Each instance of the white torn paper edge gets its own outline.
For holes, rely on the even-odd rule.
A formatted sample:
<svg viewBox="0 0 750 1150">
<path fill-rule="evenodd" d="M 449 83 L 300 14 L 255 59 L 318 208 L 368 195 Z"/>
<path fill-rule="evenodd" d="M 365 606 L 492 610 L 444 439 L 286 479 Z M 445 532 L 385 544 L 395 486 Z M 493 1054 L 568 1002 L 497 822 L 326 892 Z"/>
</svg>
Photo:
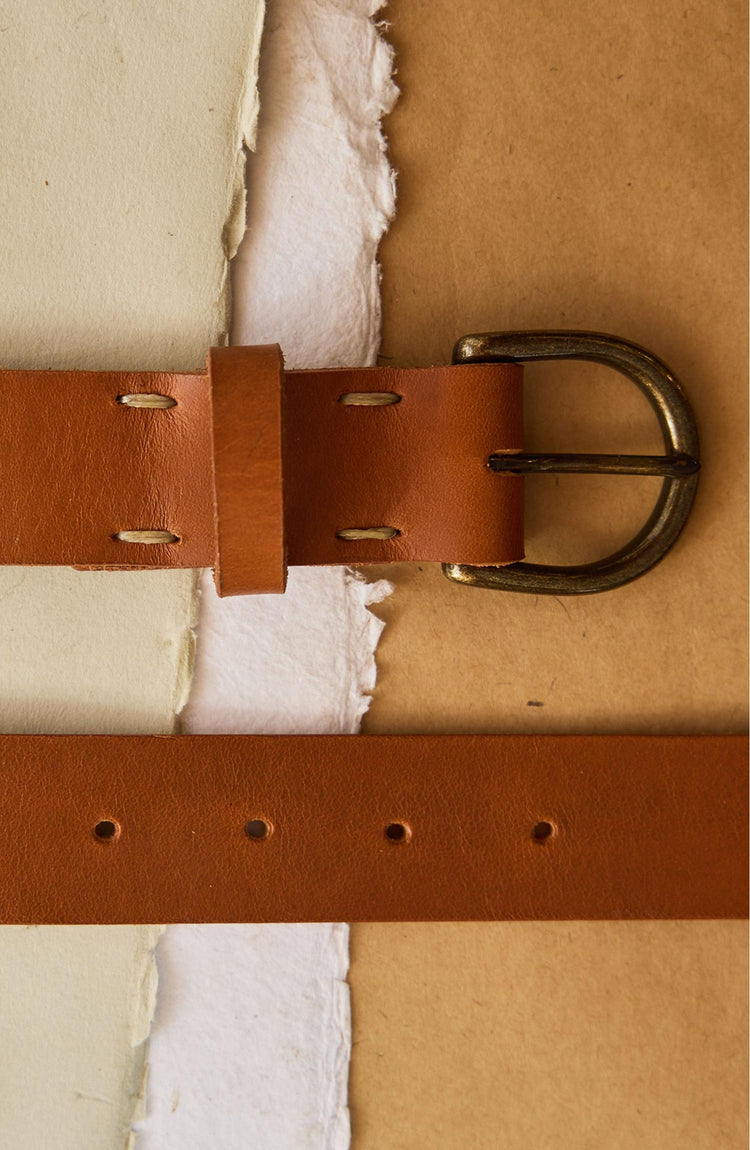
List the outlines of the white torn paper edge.
<svg viewBox="0 0 750 1150">
<path fill-rule="evenodd" d="M 394 104 L 398 92 L 392 80 L 393 54 L 371 20 L 382 5 L 378 0 L 278 0 L 269 6 L 262 48 L 261 71 L 263 81 L 258 154 L 248 161 L 249 229 L 234 264 L 233 344 L 281 343 L 288 366 L 309 368 L 373 364 L 377 355 L 381 327 L 380 274 L 376 258 L 378 245 L 395 210 L 395 178 L 389 166 L 379 120 Z"/>
<path fill-rule="evenodd" d="M 248 161 L 249 228 L 234 267 L 235 308 L 232 343 L 281 342 L 289 368 L 373 364 L 381 331 L 377 245 L 394 211 L 394 180 L 386 158 L 379 120 L 395 101 L 391 52 L 371 22 L 380 5 L 376 0 L 276 0 L 268 6 L 261 61 L 261 113 L 257 154 Z M 161 985 L 150 1050 L 148 1118 L 142 1123 L 139 1150 L 184 1150 L 185 1146 L 269 1150 L 345 1150 L 350 1140 L 347 1089 L 349 1056 L 348 929 L 345 924 L 169 926 L 157 951 Z M 369 584 L 351 571 L 332 569 L 292 569 L 286 595 L 218 600 L 209 576 L 204 577 L 196 669 L 190 701 L 183 715 L 183 730 L 192 733 L 349 733 L 357 730 L 375 680 L 374 653 L 383 624 L 367 609 L 391 591 L 387 582 Z"/>
<path fill-rule="evenodd" d="M 382 600 L 390 591 L 390 584 L 382 580 L 372 583 L 346 568 L 318 569 L 292 568 L 285 595 L 224 599 L 217 598 L 208 572 L 204 577 L 200 619 L 200 644 L 191 698 L 184 714 L 184 730 L 195 733 L 331 734 L 357 732 L 377 676 L 374 654 L 384 624 L 369 611 L 369 606 Z"/>
<path fill-rule="evenodd" d="M 169 927 L 159 953 L 160 986 L 151 1042 L 147 1119 L 137 1145 L 169 1150 L 173 1147 L 274 1150 L 306 1147 L 345 1150 L 349 1143 L 346 1090 L 349 1054 L 348 933 L 347 925 L 221 925 Z"/>
</svg>

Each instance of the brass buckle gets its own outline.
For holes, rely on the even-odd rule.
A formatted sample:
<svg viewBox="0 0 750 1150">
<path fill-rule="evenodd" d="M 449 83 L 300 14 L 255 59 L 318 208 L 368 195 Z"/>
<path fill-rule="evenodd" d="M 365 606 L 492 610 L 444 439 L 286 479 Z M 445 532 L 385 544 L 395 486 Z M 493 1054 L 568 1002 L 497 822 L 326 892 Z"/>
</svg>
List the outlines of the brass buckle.
<svg viewBox="0 0 750 1150">
<path fill-rule="evenodd" d="M 626 340 L 600 333 L 568 331 L 536 331 L 476 334 L 462 337 L 454 348 L 453 363 L 500 362 L 579 359 L 602 363 L 624 374 L 644 392 L 657 416 L 667 452 L 664 456 L 517 454 L 489 456 L 488 465 L 498 473 L 586 473 L 664 476 L 664 482 L 652 514 L 637 535 L 621 550 L 593 563 L 575 566 L 552 566 L 521 562 L 502 567 L 443 564 L 443 572 L 449 579 L 470 586 L 536 594 L 566 595 L 595 593 L 616 588 L 641 576 L 664 557 L 677 539 L 690 512 L 698 484 L 699 442 L 694 417 L 684 390 L 670 369 L 650 352 Z"/>
</svg>

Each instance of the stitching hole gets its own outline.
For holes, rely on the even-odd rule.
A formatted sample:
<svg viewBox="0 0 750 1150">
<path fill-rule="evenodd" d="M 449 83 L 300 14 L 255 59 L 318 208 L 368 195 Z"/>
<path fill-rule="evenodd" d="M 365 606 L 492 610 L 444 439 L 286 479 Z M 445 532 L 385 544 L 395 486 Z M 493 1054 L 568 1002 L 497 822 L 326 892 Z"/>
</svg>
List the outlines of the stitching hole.
<svg viewBox="0 0 750 1150">
<path fill-rule="evenodd" d="M 153 545 L 160 544 L 172 544 L 180 542 L 180 537 L 172 532 L 161 530 L 153 530 L 138 529 L 117 532 L 113 537 L 115 540 L 131 544 Z"/>
<path fill-rule="evenodd" d="M 137 393 L 133 394 L 117 395 L 116 402 L 121 405 L 133 408 L 148 409 L 167 409 L 177 406 L 177 401 L 174 397 L 153 393 Z"/>
<path fill-rule="evenodd" d="M 389 540 L 395 538 L 401 534 L 399 530 L 391 526 L 375 526 L 368 528 L 346 528 L 335 531 L 336 537 L 346 541 L 358 541 L 370 539 L 381 540 Z"/>
</svg>

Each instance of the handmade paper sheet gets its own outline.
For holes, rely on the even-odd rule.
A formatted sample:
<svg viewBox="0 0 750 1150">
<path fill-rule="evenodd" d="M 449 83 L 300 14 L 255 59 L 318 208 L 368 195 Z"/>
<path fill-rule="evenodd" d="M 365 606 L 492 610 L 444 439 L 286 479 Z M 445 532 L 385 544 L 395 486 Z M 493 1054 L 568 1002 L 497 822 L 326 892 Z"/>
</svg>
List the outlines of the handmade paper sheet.
<svg viewBox="0 0 750 1150">
<path fill-rule="evenodd" d="M 208 346 L 225 338 L 229 316 L 228 261 L 244 229 L 243 144 L 252 143 L 257 108 L 255 77 L 263 10 L 261 0 L 103 0 L 91 5 L 35 0 L 8 0 L 0 16 L 3 180 L 0 184 L 3 270 L 0 304 L 3 367 L 200 369 Z M 145 1047 L 155 987 L 154 928 L 0 928 L 0 1145 L 18 1150 L 107 1150 L 127 1144 L 132 1120 L 140 1114 Z M 186 695 L 193 653 L 194 577 L 190 572 L 86 573 L 53 569 L 0 569 L 0 727 L 3 731 L 169 733 Z"/>
</svg>

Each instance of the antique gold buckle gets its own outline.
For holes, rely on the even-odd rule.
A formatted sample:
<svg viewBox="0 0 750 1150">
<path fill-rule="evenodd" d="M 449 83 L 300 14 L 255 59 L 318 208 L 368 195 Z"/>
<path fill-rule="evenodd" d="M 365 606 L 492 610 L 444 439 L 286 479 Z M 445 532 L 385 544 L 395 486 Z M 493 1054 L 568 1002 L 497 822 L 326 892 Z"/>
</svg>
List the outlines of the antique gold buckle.
<svg viewBox="0 0 750 1150">
<path fill-rule="evenodd" d="M 474 334 L 462 337 L 454 348 L 453 363 L 510 362 L 575 359 L 593 361 L 612 367 L 636 384 L 645 394 L 657 416 L 667 452 L 664 456 L 536 454 L 498 454 L 489 457 L 487 466 L 499 473 L 525 474 L 542 473 L 585 473 L 662 476 L 664 480 L 657 503 L 642 530 L 622 549 L 596 562 L 574 566 L 552 566 L 521 562 L 502 567 L 443 564 L 443 572 L 449 579 L 466 585 L 536 594 L 568 595 L 593 593 L 614 589 L 639 577 L 661 560 L 677 540 L 691 509 L 698 483 L 699 443 L 694 417 L 683 387 L 667 366 L 652 353 L 628 341 L 600 333 L 568 331 L 543 331 Z"/>
</svg>

